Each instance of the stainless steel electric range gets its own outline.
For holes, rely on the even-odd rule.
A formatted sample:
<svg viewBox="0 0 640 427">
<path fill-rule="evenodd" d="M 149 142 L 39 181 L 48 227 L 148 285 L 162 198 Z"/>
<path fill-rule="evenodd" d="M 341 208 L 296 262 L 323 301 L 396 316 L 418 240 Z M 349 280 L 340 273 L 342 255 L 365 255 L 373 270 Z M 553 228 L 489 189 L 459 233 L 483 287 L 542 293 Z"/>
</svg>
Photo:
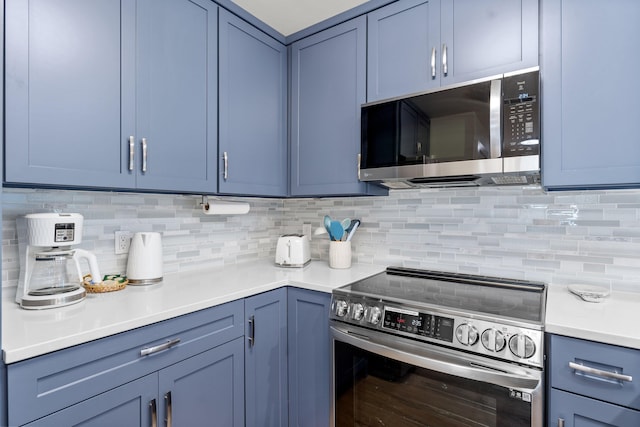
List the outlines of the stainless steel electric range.
<svg viewBox="0 0 640 427">
<path fill-rule="evenodd" d="M 398 425 L 428 426 L 543 426 L 543 377 L 544 355 L 543 323 L 546 303 L 546 287 L 543 283 L 509 279 L 401 268 L 389 268 L 384 272 L 333 291 L 330 320 L 333 347 L 332 384 L 332 426 Z"/>
</svg>

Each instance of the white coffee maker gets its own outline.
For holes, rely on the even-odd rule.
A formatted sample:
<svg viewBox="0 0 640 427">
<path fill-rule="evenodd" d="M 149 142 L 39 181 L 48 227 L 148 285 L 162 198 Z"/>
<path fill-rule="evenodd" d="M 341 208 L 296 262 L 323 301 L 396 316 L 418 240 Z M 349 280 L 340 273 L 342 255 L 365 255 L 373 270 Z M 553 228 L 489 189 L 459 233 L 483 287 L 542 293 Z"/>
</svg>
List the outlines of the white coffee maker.
<svg viewBox="0 0 640 427">
<path fill-rule="evenodd" d="M 20 273 L 16 298 L 16 302 L 26 309 L 43 309 L 64 306 L 80 302 L 86 297 L 86 292 L 82 285 L 83 277 L 79 260 L 84 259 L 88 260 L 93 284 L 102 280 L 95 254 L 81 249 L 72 249 L 71 246 L 81 243 L 83 222 L 82 215 L 74 213 L 36 213 L 17 218 L 17 227 L 20 258 Z"/>
</svg>

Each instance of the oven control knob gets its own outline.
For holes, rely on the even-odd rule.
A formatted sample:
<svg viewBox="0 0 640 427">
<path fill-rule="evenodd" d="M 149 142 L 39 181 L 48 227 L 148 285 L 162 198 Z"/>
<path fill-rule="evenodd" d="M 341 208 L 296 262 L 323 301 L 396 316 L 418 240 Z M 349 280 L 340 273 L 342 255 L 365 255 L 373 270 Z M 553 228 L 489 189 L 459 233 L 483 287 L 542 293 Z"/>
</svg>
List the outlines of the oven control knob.
<svg viewBox="0 0 640 427">
<path fill-rule="evenodd" d="M 375 306 L 368 308 L 368 313 L 367 318 L 368 322 L 375 325 L 376 324 L 380 322 L 382 312 L 380 308 Z"/>
<path fill-rule="evenodd" d="M 494 352 L 498 352 L 504 349 L 506 344 L 506 340 L 502 332 L 492 328 L 484 330 L 481 336 L 481 341 L 484 347 L 488 350 Z"/>
<path fill-rule="evenodd" d="M 464 345 L 471 346 L 475 344 L 478 340 L 479 336 L 478 331 L 475 326 L 465 323 L 463 323 L 456 328 L 456 337 L 460 343 Z"/>
<path fill-rule="evenodd" d="M 363 318 L 364 312 L 364 308 L 363 304 L 359 303 L 353 303 L 351 309 L 351 315 L 354 320 L 360 320 Z"/>
<path fill-rule="evenodd" d="M 336 300 L 335 304 L 334 309 L 335 314 L 339 317 L 343 317 L 347 314 L 347 310 L 348 306 L 346 301 L 342 300 Z"/>
<path fill-rule="evenodd" d="M 509 341 L 509 348 L 512 353 L 516 356 L 520 358 L 527 359 L 533 356 L 536 350 L 534 341 L 530 337 L 523 334 L 516 334 L 511 337 Z"/>
</svg>

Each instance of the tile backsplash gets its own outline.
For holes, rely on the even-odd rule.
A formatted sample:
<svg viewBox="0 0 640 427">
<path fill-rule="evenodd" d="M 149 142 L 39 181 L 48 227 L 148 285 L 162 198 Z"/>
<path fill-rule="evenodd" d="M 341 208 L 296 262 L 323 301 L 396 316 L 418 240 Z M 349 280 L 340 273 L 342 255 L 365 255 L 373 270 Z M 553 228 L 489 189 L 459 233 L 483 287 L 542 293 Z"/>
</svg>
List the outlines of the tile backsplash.
<svg viewBox="0 0 640 427">
<path fill-rule="evenodd" d="M 16 286 L 19 272 L 15 218 L 26 213 L 51 211 L 76 212 L 84 214 L 85 222 L 82 247 L 96 253 L 102 270 L 106 273 L 125 273 L 126 255 L 114 255 L 114 231 L 160 231 L 163 235 L 164 259 L 166 272 L 237 263 L 273 256 L 277 237 L 282 233 L 301 232 L 303 224 L 310 223 L 313 229 L 320 227 L 325 213 L 337 219 L 358 218 L 363 222 L 352 240 L 354 262 L 394 265 L 545 281 L 551 284 L 581 283 L 611 285 L 615 289 L 640 291 L 640 190 L 567 192 L 545 192 L 537 187 L 484 187 L 478 188 L 404 190 L 392 191 L 388 197 L 325 198 L 297 199 L 223 198 L 248 202 L 252 208 L 247 215 L 221 216 L 204 216 L 199 209 L 200 196 L 48 190 L 3 189 L 3 228 L 2 287 Z M 325 234 L 312 238 L 312 258 L 327 260 L 328 239 Z"/>
</svg>

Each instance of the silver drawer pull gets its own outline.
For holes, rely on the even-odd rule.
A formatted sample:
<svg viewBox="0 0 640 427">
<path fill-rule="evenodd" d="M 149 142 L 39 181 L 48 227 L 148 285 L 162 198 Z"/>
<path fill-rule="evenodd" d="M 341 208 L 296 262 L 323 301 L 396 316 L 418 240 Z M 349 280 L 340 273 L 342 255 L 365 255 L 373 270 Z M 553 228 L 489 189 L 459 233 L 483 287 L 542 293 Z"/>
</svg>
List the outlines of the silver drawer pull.
<svg viewBox="0 0 640 427">
<path fill-rule="evenodd" d="M 166 343 L 152 347 L 146 348 L 141 350 L 140 352 L 140 356 L 145 356 L 156 353 L 161 351 L 166 350 L 179 344 L 181 340 L 178 338 L 167 341 Z"/>
<path fill-rule="evenodd" d="M 628 382 L 632 382 L 633 378 L 629 375 L 620 374 L 603 370 L 598 369 L 586 366 L 573 362 L 569 362 L 569 367 L 575 370 L 590 374 L 612 379 Z"/>
</svg>

